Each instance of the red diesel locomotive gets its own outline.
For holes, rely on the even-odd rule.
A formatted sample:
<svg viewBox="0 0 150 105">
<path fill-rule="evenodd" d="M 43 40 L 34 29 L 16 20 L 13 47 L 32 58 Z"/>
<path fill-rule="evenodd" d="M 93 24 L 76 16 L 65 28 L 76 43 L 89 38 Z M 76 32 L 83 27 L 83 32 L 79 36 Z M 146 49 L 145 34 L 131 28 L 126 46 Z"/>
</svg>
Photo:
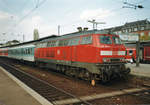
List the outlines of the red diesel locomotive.
<svg viewBox="0 0 150 105">
<path fill-rule="evenodd" d="M 143 60 L 146 62 L 150 62 L 150 46 L 145 46 L 144 49 Z"/>
<path fill-rule="evenodd" d="M 145 45 L 147 46 L 143 46 L 140 50 L 140 62 L 146 63 L 150 63 L 150 45 Z"/>
<path fill-rule="evenodd" d="M 131 63 L 136 62 L 136 48 L 134 47 L 126 47 L 126 60 Z"/>
<path fill-rule="evenodd" d="M 42 67 L 49 67 L 62 72 L 68 75 L 69 75 L 81 78 L 88 80 L 101 80 L 104 82 L 106 82 L 115 77 L 123 77 L 127 75 L 130 71 L 130 69 L 125 67 L 125 62 L 126 64 L 125 57 L 126 47 L 122 44 L 120 39 L 118 35 L 114 35 L 104 31 L 93 30 L 91 31 L 86 31 L 73 33 L 64 35 L 57 37 L 49 38 L 36 43 L 35 52 L 35 60 L 36 64 Z"/>
<path fill-rule="evenodd" d="M 0 56 L 8 56 L 8 49 L 6 48 L 1 48 L 0 51 Z"/>
</svg>

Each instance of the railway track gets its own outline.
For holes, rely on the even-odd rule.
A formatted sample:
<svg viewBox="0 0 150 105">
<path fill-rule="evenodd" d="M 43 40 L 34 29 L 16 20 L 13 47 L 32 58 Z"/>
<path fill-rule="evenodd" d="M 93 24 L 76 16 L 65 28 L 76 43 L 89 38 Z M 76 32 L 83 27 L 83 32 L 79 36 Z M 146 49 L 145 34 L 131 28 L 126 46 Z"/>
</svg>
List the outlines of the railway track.
<svg viewBox="0 0 150 105">
<path fill-rule="evenodd" d="M 36 83 L 37 85 L 32 86 L 34 81 L 36 80 L 29 79 L 25 80 L 27 85 L 30 83 L 33 89 L 44 97 L 49 101 L 54 104 L 58 105 L 62 104 L 65 105 L 69 104 L 67 105 L 92 105 L 109 104 L 104 102 L 109 102 L 109 99 L 110 101 L 112 97 L 126 97 L 136 97 L 136 99 L 139 99 L 146 100 L 147 103 L 150 103 L 150 92 L 149 88 L 137 87 L 129 87 L 129 90 L 124 88 L 120 88 L 119 86 L 118 90 L 117 87 L 107 86 L 107 87 L 111 89 L 113 88 L 117 90 L 115 91 L 111 93 L 108 92 L 106 93 L 91 95 L 93 94 L 83 97 L 77 97 L 69 93 L 57 88 L 54 86 L 51 87 L 56 88 L 56 90 L 54 89 L 50 89 L 49 86 L 50 84 L 43 81 L 44 83 L 48 84 L 48 86 L 44 86 L 43 84 Z M 6 69 L 13 74 L 12 69 L 15 67 L 13 67 L 9 70 L 5 64 L 1 65 Z M 21 76 L 18 78 L 23 78 L 25 77 L 20 74 L 16 74 L 19 75 Z M 22 72 L 22 70 L 16 71 L 20 72 L 20 71 Z M 25 73 L 25 74 L 30 75 L 26 73 Z M 33 77 L 32 75 L 29 76 Z M 140 89 L 139 90 L 139 91 L 136 90 Z M 27 82 L 30 81 L 29 83 Z M 75 104 L 70 104 L 73 103 Z M 24 75 L 24 71 L 23 73 Z M 65 92 L 65 96 L 64 94 Z M 98 100 L 98 104 L 97 102 Z M 114 104 L 116 104 L 115 102 Z M 121 102 L 120 104 L 122 104 Z M 133 88 L 135 89 L 132 89 Z M 105 103 L 102 103 L 103 102 Z"/>
<path fill-rule="evenodd" d="M 93 105 L 91 104 L 90 103 L 83 100 L 67 92 L 52 85 L 31 75 L 16 68 L 8 64 L 7 64 L 0 62 L 0 66 L 1 66 L 6 70 L 17 78 L 24 83 L 29 87 L 31 88 L 42 96 L 53 104 L 56 105 L 61 105 L 65 102 L 59 103 L 55 103 L 59 100 L 71 99 L 75 99 L 79 101 L 79 103 L 74 103 L 73 101 L 73 105 Z M 70 103 L 71 105 L 71 100 Z"/>
</svg>

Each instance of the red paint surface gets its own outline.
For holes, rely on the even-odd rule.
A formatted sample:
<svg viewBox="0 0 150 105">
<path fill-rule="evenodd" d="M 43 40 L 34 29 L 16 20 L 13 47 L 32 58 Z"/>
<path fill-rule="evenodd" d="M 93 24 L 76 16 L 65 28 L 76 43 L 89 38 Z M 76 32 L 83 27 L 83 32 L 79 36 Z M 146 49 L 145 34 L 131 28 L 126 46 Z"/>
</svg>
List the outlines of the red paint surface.
<svg viewBox="0 0 150 105">
<path fill-rule="evenodd" d="M 117 51 L 125 51 L 125 49 L 124 45 L 117 45 L 113 43 L 111 45 L 101 44 L 99 40 L 99 34 L 96 34 L 92 35 L 93 42 L 92 44 L 88 44 L 84 45 L 80 44 L 80 42 L 79 40 L 79 44 L 74 46 L 66 46 L 52 47 L 40 48 L 36 48 L 35 51 L 35 57 L 38 58 L 42 58 L 51 60 L 52 59 L 56 60 L 73 61 L 81 62 L 92 63 L 102 63 L 102 59 L 105 57 L 110 58 L 121 58 L 119 57 L 125 58 L 125 55 L 118 55 Z M 101 50 L 106 51 L 112 51 L 117 53 L 113 53 L 113 55 L 105 56 L 101 56 L 100 53 Z M 80 36 L 80 41 L 81 40 L 83 36 Z M 111 36 L 113 35 L 108 35 Z"/>
<path fill-rule="evenodd" d="M 144 49 L 144 56 L 143 54 L 144 57 L 145 62 L 146 61 L 150 61 L 150 46 L 145 46 Z"/>
</svg>

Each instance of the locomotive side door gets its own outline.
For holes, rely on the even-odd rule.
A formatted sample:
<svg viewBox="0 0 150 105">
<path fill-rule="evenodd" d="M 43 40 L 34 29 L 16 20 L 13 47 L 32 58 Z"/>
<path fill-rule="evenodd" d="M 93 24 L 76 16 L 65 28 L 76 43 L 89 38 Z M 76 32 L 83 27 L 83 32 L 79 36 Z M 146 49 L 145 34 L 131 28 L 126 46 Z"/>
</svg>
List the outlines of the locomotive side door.
<svg viewBox="0 0 150 105">
<path fill-rule="evenodd" d="M 76 61 L 77 57 L 76 59 L 76 46 L 72 46 L 71 49 L 71 60 L 72 62 Z"/>
<path fill-rule="evenodd" d="M 71 62 L 77 61 L 77 48 L 79 44 L 80 37 L 76 37 L 72 39 L 71 40 L 71 44 L 70 42 L 71 48 Z"/>
</svg>

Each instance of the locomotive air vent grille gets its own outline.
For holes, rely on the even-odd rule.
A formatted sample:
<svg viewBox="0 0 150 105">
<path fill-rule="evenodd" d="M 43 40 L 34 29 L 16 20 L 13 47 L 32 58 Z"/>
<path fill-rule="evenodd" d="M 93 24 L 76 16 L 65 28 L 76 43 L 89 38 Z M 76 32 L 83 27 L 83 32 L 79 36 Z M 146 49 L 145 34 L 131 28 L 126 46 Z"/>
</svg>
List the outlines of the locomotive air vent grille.
<svg viewBox="0 0 150 105">
<path fill-rule="evenodd" d="M 119 62 L 121 60 L 116 58 L 114 59 L 110 59 L 111 62 Z"/>
</svg>

